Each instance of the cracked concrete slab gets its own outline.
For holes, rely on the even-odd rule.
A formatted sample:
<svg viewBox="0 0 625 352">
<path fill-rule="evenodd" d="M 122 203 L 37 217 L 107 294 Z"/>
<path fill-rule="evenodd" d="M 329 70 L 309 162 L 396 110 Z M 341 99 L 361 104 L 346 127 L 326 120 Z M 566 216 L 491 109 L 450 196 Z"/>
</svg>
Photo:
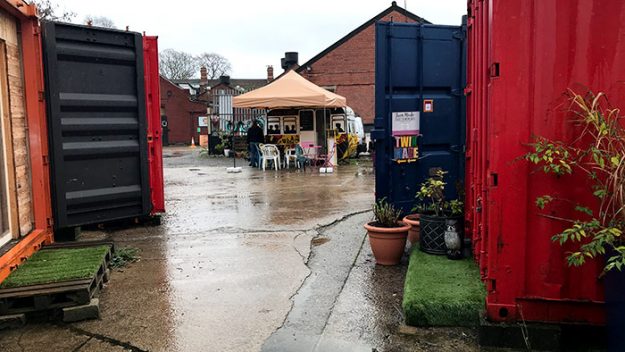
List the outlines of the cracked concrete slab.
<svg viewBox="0 0 625 352">
<path fill-rule="evenodd" d="M 371 213 L 367 212 L 351 216 L 323 229 L 320 233 L 325 240 L 321 242 L 313 249 L 308 263 L 311 273 L 293 299 L 293 307 L 284 323 L 263 345 L 262 351 L 298 351 L 316 347 L 320 343 L 320 339 L 338 297 L 353 265 L 363 245 L 365 234 L 362 224 L 368 221 L 371 217 Z"/>
<path fill-rule="evenodd" d="M 79 347 L 88 341 L 89 337 L 76 334 L 65 328 L 49 324 L 30 324 L 22 328 L 10 330 L 0 331 L 0 351 L 7 352 L 39 352 L 43 350 L 66 351 L 72 351 Z"/>
<path fill-rule="evenodd" d="M 74 352 L 118 352 L 129 351 L 126 348 L 119 346 L 112 345 L 108 343 L 92 338 L 87 341 L 81 348 Z"/>
<path fill-rule="evenodd" d="M 403 256 L 400 266 L 382 266 L 376 265 L 370 246 L 365 243 L 336 302 L 323 333 L 323 338 L 356 341 L 374 347 L 377 351 L 418 352 L 424 351 L 463 352 L 471 352 L 478 351 L 476 329 L 464 328 L 414 328 L 412 334 L 403 334 L 401 329 L 404 323 L 404 319 L 401 305 L 403 297 L 403 286 L 408 263 L 408 255 Z"/>
<path fill-rule="evenodd" d="M 31 343 L 33 347 L 54 346 L 53 350 L 70 351 L 84 343 L 80 350 L 97 350 L 106 348 L 105 342 L 114 348 L 126 346 L 133 350 L 166 351 L 255 351 L 282 324 L 292 305 L 292 297 L 310 272 L 306 264 L 310 257 L 311 240 L 323 225 L 328 225 L 351 213 L 368 209 L 373 200 L 374 179 L 370 174 L 360 172 L 361 166 L 339 167 L 336 173 L 329 175 L 291 170 L 261 172 L 257 169 L 245 168 L 241 174 L 226 174 L 225 167 L 232 159 L 197 159 L 197 150 L 185 148 L 166 148 L 164 162 L 166 210 L 162 226 L 84 232 L 83 238 L 101 239 L 110 237 L 118 247 L 130 246 L 139 248 L 141 260 L 123 269 L 113 271 L 109 282 L 100 296 L 101 319 L 70 324 L 62 329 L 50 324 L 27 325 L 38 338 Z M 21 333 L 20 329 L 0 332 L 0 351 L 12 351 Z M 83 333 L 70 332 L 67 328 L 75 328 Z"/>
</svg>

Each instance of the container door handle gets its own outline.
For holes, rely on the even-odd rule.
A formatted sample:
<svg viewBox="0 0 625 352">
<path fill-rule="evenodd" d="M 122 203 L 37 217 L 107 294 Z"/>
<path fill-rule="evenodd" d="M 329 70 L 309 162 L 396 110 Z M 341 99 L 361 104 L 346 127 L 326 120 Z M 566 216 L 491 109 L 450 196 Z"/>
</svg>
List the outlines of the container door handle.
<svg viewBox="0 0 625 352">
<path fill-rule="evenodd" d="M 453 152 L 460 153 L 460 152 L 464 152 L 464 146 L 462 145 L 451 145 L 449 149 Z"/>
</svg>

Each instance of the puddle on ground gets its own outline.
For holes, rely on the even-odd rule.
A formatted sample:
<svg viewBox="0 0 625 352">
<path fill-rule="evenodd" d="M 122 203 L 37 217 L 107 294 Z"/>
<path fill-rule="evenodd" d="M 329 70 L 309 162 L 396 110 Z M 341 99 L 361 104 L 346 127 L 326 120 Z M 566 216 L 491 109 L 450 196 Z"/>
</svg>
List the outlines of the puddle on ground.
<svg viewBox="0 0 625 352">
<path fill-rule="evenodd" d="M 330 238 L 326 237 L 315 237 L 311 242 L 312 246 L 319 246 L 324 244 L 330 241 Z"/>
</svg>

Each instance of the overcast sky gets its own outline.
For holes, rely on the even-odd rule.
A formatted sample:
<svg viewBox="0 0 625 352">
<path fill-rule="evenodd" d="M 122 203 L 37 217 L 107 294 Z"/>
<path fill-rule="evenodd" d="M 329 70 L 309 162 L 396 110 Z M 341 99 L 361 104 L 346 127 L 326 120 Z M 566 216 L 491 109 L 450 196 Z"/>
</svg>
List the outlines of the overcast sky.
<svg viewBox="0 0 625 352">
<path fill-rule="evenodd" d="M 266 78 L 266 65 L 273 65 L 276 73 L 281 73 L 280 60 L 285 51 L 299 51 L 300 63 L 303 63 L 391 5 L 391 0 L 295 0 L 291 1 L 275 0 L 189 0 L 183 1 L 126 0 L 88 1 L 82 0 L 54 0 L 62 7 L 78 13 L 75 21 L 81 21 L 87 15 L 106 16 L 113 20 L 119 29 L 129 25 L 131 30 L 159 36 L 159 49 L 173 48 L 195 54 L 203 52 L 216 52 L 228 58 L 232 64 L 232 78 Z M 466 0 L 406 0 L 407 9 L 435 24 L 460 25 L 462 15 L 466 13 Z M 405 1 L 399 0 L 398 4 L 403 7 Z"/>
</svg>

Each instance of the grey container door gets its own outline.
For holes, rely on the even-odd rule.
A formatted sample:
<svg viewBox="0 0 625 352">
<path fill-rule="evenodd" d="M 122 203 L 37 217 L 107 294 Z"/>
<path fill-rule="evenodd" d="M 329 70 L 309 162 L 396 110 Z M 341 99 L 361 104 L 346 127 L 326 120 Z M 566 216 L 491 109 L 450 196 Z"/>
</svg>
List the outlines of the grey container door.
<svg viewBox="0 0 625 352">
<path fill-rule="evenodd" d="M 64 228 L 148 215 L 151 207 L 148 172 L 146 114 L 145 102 L 142 36 L 138 33 L 50 22 L 43 22 L 43 44 L 51 169 L 51 186 L 55 228 Z"/>
</svg>

